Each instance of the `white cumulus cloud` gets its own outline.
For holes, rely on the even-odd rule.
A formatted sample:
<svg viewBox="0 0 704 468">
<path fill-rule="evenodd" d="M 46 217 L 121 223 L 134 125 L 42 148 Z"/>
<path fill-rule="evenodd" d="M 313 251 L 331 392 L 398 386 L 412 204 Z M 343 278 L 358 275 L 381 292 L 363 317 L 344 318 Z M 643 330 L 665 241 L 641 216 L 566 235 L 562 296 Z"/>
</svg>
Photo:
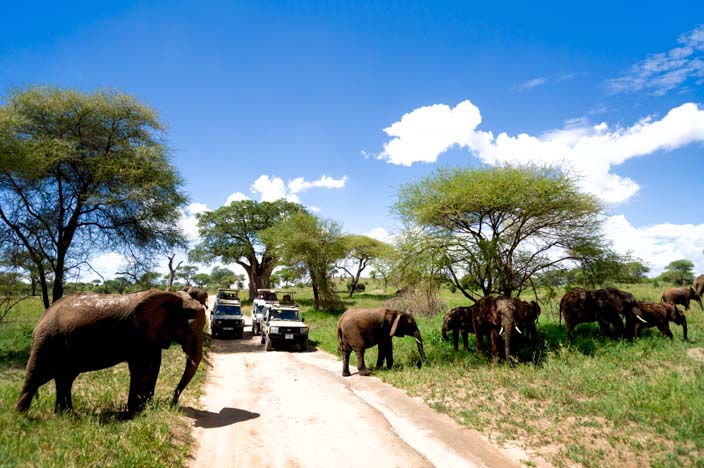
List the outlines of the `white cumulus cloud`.
<svg viewBox="0 0 704 468">
<path fill-rule="evenodd" d="M 207 205 L 200 203 L 190 203 L 181 213 L 181 217 L 179 221 L 179 225 L 186 235 L 190 242 L 196 242 L 199 238 L 197 226 L 197 220 L 196 215 L 204 212 L 209 211 Z"/>
<path fill-rule="evenodd" d="M 530 89 L 546 84 L 547 80 L 542 77 L 538 77 L 540 78 L 535 78 L 527 81 L 521 84 L 517 87 L 519 91 L 527 90 Z"/>
<path fill-rule="evenodd" d="M 229 195 L 226 200 L 225 205 L 229 205 L 230 203 L 239 201 L 248 200 L 249 198 L 244 194 L 240 192 L 236 192 Z"/>
<path fill-rule="evenodd" d="M 251 186 L 252 192 L 260 195 L 262 201 L 274 201 L 280 199 L 285 199 L 292 202 L 301 203 L 297 194 L 315 188 L 339 189 L 345 186 L 348 179 L 345 175 L 340 179 L 335 179 L 326 175 L 322 175 L 319 179 L 312 181 L 307 181 L 301 177 L 296 178 L 286 183 L 280 177 L 270 177 L 267 175 L 261 175 Z"/>
<path fill-rule="evenodd" d="M 607 218 L 604 227 L 605 234 L 613 243 L 615 249 L 623 253 L 630 251 L 634 257 L 643 259 L 651 269 L 649 276 L 655 276 L 661 273 L 670 262 L 681 259 L 687 259 L 695 263 L 695 272 L 704 272 L 704 253 L 701 248 L 704 244 L 704 224 L 695 225 L 691 224 L 678 225 L 666 223 L 640 227 L 635 227 L 622 215 L 615 215 Z"/>
<path fill-rule="evenodd" d="M 371 230 L 364 235 L 390 244 L 394 242 L 395 236 L 387 231 L 384 227 L 378 227 Z"/>
<path fill-rule="evenodd" d="M 660 121 L 647 117 L 629 127 L 609 127 L 606 123 L 590 126 L 583 122 L 571 122 L 567 127 L 537 136 L 522 133 L 512 137 L 504 132 L 495 137 L 491 131 L 476 130 L 481 122 L 481 115 L 478 108 L 467 99 L 454 108 L 444 105 L 421 107 L 407 114 L 384 131 L 393 138 L 384 145 L 384 151 L 377 157 L 393 164 L 409 166 L 417 162 L 435 162 L 442 153 L 455 146 L 469 150 L 486 164 L 541 164 L 557 165 L 578 175 L 583 189 L 594 194 L 607 203 L 620 203 L 632 197 L 639 189 L 638 184 L 629 178 L 612 173 L 612 168 L 633 157 L 647 155 L 659 150 L 671 150 L 691 143 L 704 141 L 704 112 L 691 102 L 670 110 Z"/>
</svg>

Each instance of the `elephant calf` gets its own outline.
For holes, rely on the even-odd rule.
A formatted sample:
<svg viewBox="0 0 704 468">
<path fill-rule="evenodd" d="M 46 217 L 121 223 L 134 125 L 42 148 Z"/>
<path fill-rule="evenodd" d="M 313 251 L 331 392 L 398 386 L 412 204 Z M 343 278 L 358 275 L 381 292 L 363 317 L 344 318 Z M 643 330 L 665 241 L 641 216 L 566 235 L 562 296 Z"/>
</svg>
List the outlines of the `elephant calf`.
<svg viewBox="0 0 704 468">
<path fill-rule="evenodd" d="M 654 302 L 638 302 L 638 307 L 635 312 L 632 320 L 633 335 L 637 337 L 640 336 L 640 329 L 655 326 L 660 330 L 663 335 L 672 339 L 673 335 L 668 327 L 670 321 L 682 326 L 684 340 L 687 341 L 687 324 L 685 315 L 674 305 L 669 303 L 663 302 L 658 303 Z"/>
<path fill-rule="evenodd" d="M 356 352 L 359 375 L 364 376 L 370 375 L 365 363 L 364 354 L 366 349 L 378 345 L 378 351 L 377 368 L 381 368 L 385 359 L 387 368 L 391 368 L 393 364 L 393 358 L 392 337 L 414 336 L 421 359 L 425 359 L 425 355 L 421 336 L 414 318 L 410 313 L 384 308 L 370 309 L 355 308 L 346 310 L 341 316 L 337 325 L 337 333 L 343 364 L 342 377 L 350 376 L 349 365 L 349 357 L 352 351 Z"/>
<path fill-rule="evenodd" d="M 476 305 L 469 307 L 457 307 L 450 310 L 444 317 L 441 330 L 442 336 L 445 341 L 449 341 L 448 331 L 452 331 L 454 351 L 457 351 L 459 338 L 461 336 L 463 346 L 465 351 L 469 351 L 468 338 L 468 334 L 474 332 L 472 321 L 472 308 Z"/>
</svg>

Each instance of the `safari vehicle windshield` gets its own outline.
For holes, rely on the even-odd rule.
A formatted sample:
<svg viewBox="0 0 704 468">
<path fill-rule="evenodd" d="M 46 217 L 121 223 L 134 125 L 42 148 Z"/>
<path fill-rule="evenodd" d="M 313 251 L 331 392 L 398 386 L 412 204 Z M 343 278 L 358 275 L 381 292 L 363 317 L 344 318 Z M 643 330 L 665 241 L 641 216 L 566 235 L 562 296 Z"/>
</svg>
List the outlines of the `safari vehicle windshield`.
<svg viewBox="0 0 704 468">
<path fill-rule="evenodd" d="M 233 292 L 219 292 L 218 294 L 218 298 L 222 300 L 227 300 L 234 301 L 239 300 L 238 294 Z"/>
<path fill-rule="evenodd" d="M 240 306 L 236 305 L 229 305 L 219 304 L 214 311 L 215 315 L 241 315 L 241 310 Z"/>
<path fill-rule="evenodd" d="M 281 309 L 279 310 L 272 310 L 270 313 L 270 320 L 299 320 L 299 311 L 294 309 Z"/>
</svg>

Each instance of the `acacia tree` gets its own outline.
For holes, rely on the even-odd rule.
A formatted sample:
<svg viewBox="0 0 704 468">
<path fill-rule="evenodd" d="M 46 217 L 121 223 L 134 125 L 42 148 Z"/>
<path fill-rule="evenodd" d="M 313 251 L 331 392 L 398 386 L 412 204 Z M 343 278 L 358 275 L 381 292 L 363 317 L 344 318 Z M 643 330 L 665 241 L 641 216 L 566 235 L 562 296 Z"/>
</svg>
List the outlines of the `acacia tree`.
<svg viewBox="0 0 704 468">
<path fill-rule="evenodd" d="M 340 306 L 340 302 L 331 280 L 334 267 L 336 262 L 345 255 L 345 247 L 342 239 L 340 226 L 332 221 L 321 219 L 304 211 L 292 215 L 286 222 L 264 232 L 263 236 L 270 245 L 275 245 L 284 264 L 295 266 L 299 265 L 304 267 L 311 279 L 314 297 L 314 305 L 316 309 L 334 310 Z"/>
<path fill-rule="evenodd" d="M 694 279 L 693 268 L 694 270 L 694 263 L 686 259 L 674 260 L 666 266 L 663 275 L 666 279 L 671 281 L 674 283 L 679 284 L 683 287 L 687 284 L 692 283 Z"/>
<path fill-rule="evenodd" d="M 119 251 L 136 265 L 148 265 L 155 254 L 186 242 L 178 226 L 179 210 L 187 200 L 181 189 L 182 181 L 169 161 L 163 139 L 163 127 L 154 111 L 127 95 L 110 91 L 102 91 L 92 94 L 47 87 L 35 87 L 11 93 L 0 109 L 0 228 L 10 240 L 1 247 L 4 253 L 25 253 L 36 270 L 45 307 L 63 295 L 65 275 L 89 264 L 90 257 L 98 252 Z M 53 278 L 51 298 L 48 289 Z"/>
<path fill-rule="evenodd" d="M 351 298 L 356 288 L 362 273 L 371 262 L 376 259 L 389 256 L 392 249 L 391 246 L 383 242 L 364 235 L 347 235 L 342 238 L 343 244 L 347 252 L 344 259 L 337 264 L 337 268 L 345 272 L 351 278 L 351 285 L 349 295 Z"/>
<path fill-rule="evenodd" d="M 270 287 L 269 277 L 277 263 L 276 253 L 262 238 L 261 233 L 285 220 L 293 214 L 303 210 L 303 206 L 284 200 L 277 200 L 273 202 L 258 202 L 251 200 L 243 200 L 230 203 L 211 212 L 205 212 L 198 215 L 198 229 L 202 241 L 188 255 L 194 261 L 209 263 L 218 260 L 225 264 L 236 263 L 243 267 L 249 278 L 249 298 L 254 299 L 257 289 Z"/>
<path fill-rule="evenodd" d="M 525 289 L 532 275 L 569 260 L 579 259 L 600 245 L 599 203 L 593 196 L 579 192 L 574 180 L 556 168 L 528 166 L 517 167 L 504 166 L 482 169 L 441 169 L 422 180 L 402 187 L 394 209 L 406 226 L 406 235 L 419 239 L 408 248 L 426 251 L 426 257 L 442 259 L 443 268 L 449 280 L 468 298 L 477 300 L 476 290 L 485 296 L 495 292 L 510 296 Z M 404 255 L 415 255 L 411 250 Z"/>
</svg>

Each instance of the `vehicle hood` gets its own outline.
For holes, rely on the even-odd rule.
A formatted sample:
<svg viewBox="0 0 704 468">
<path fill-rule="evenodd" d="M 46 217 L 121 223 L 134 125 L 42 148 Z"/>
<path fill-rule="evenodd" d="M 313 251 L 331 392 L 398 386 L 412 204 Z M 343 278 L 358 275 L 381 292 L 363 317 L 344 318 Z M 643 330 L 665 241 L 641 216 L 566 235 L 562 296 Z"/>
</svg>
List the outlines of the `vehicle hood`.
<svg viewBox="0 0 704 468">
<path fill-rule="evenodd" d="M 213 315 L 213 320 L 242 320 L 245 318 L 241 315 L 220 314 L 216 315 Z"/>
<path fill-rule="evenodd" d="M 300 328 L 307 327 L 307 325 L 303 322 L 297 321 L 279 320 L 269 321 L 269 327 L 286 327 L 293 328 L 297 327 Z"/>
</svg>

